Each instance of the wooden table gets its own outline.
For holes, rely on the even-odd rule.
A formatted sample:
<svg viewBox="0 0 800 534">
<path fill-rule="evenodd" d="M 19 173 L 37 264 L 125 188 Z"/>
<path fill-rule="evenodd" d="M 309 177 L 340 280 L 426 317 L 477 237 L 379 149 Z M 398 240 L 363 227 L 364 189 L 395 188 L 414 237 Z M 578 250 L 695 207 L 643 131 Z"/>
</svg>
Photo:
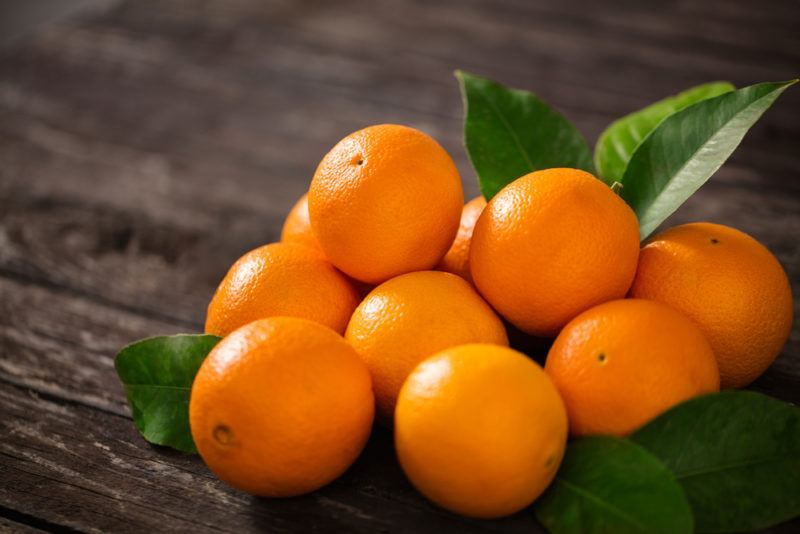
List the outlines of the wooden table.
<svg viewBox="0 0 800 534">
<path fill-rule="evenodd" d="M 178 531 L 535 532 L 540 530 L 529 511 L 501 521 L 474 521 L 453 516 L 428 504 L 405 480 L 393 457 L 390 434 L 377 429 L 363 457 L 343 478 L 311 496 L 284 500 L 257 499 L 230 489 L 213 477 L 198 458 L 149 446 L 137 435 L 113 367 L 113 355 L 124 344 L 146 336 L 201 330 L 209 296 L 231 262 L 248 249 L 277 239 L 281 223 L 292 202 L 304 191 L 319 159 L 341 136 L 371 123 L 398 122 L 421 128 L 440 140 L 456 159 L 471 197 L 478 192 L 461 143 L 461 103 L 452 70 L 460 68 L 533 90 L 566 113 L 592 141 L 611 119 L 704 80 L 728 79 L 739 85 L 797 77 L 800 64 L 800 3 L 764 1 L 632 2 L 497 1 L 451 0 L 441 2 L 196 0 L 126 2 L 117 8 L 51 26 L 0 55 L 0 531 Z M 708 220 L 733 225 L 759 238 L 779 257 L 794 284 L 796 309 L 800 284 L 800 89 L 793 88 L 767 113 L 726 166 L 671 221 Z M 795 328 L 783 354 L 753 388 L 796 403 L 800 398 L 800 331 Z M 796 533 L 800 521 L 775 530 Z"/>
</svg>

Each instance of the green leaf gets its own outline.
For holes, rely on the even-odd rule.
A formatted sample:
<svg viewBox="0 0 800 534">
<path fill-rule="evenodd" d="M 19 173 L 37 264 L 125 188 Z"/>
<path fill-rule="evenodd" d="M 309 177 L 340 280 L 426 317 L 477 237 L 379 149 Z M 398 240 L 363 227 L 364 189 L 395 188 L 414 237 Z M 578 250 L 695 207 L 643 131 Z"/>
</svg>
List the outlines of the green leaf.
<svg viewBox="0 0 800 534">
<path fill-rule="evenodd" d="M 720 532 L 761 530 L 800 515 L 800 410 L 781 401 L 750 391 L 727 391 L 690 400 L 666 412 L 636 432 L 631 438 L 661 459 L 674 474 L 684 490 L 693 509 L 698 532 Z"/>
<path fill-rule="evenodd" d="M 677 95 L 668 97 L 613 122 L 600 136 L 595 147 L 594 162 L 599 175 L 610 186 L 616 181 L 621 181 L 632 154 L 644 138 L 666 117 L 696 102 L 732 91 L 736 88 L 728 82 L 711 82 L 687 90 Z"/>
<path fill-rule="evenodd" d="M 672 475 L 660 461 L 641 447 L 624 439 L 598 436 L 581 439 L 569 443 L 564 460 L 554 481 L 542 498 L 534 505 L 537 518 L 552 534 L 577 533 L 691 533 L 693 525 L 691 510 L 684 494 Z"/>
<path fill-rule="evenodd" d="M 763 83 L 720 95 L 691 105 L 669 116 L 659 123 L 634 151 L 623 176 L 621 196 L 633 209 L 639 218 L 640 234 L 643 239 L 653 231 L 704 183 L 725 161 L 741 141 L 747 131 L 772 104 L 784 90 L 798 80 L 785 82 Z"/>
<path fill-rule="evenodd" d="M 123 348 L 115 357 L 115 368 L 124 387 L 137 429 L 148 442 L 171 447 L 184 452 L 196 452 L 189 425 L 188 408 L 191 388 L 195 375 L 206 356 L 221 338 L 213 335 L 183 335 L 155 337 L 141 340 Z"/>
<path fill-rule="evenodd" d="M 590 150 L 584 138 L 569 121 L 530 92 L 507 88 L 491 80 L 456 70 L 465 106 L 464 130 L 465 144 L 472 164 L 478 176 L 480 189 L 488 201 L 507 184 L 528 173 L 538 170 L 556 167 L 569 167 L 583 169 L 593 173 Z"/>
</svg>

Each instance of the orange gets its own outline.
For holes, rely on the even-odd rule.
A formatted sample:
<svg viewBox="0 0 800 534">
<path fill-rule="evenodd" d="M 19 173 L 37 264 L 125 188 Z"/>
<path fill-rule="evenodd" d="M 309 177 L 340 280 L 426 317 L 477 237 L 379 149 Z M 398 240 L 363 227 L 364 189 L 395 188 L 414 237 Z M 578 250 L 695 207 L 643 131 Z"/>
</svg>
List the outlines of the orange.
<svg viewBox="0 0 800 534">
<path fill-rule="evenodd" d="M 281 242 L 288 243 L 293 243 L 303 245 L 322 251 L 321 247 L 313 232 L 310 224 L 308 206 L 308 195 L 304 193 L 291 209 L 284 222 L 281 234 Z"/>
<path fill-rule="evenodd" d="M 635 214 L 610 188 L 590 174 L 580 170 L 563 168 L 539 171 L 523 176 L 506 186 L 487 205 L 475 226 L 470 251 L 470 267 L 474 282 L 481 293 L 497 311 L 522 331 L 542 337 L 552 337 L 573 317 L 596 304 L 625 296 L 634 277 L 639 249 L 639 230 Z"/>
<path fill-rule="evenodd" d="M 237 328 L 255 320 L 278 315 L 298 317 L 316 321 L 342 333 L 359 300 L 357 292 L 347 278 L 330 264 L 321 253 L 304 246 L 279 243 L 262 246 L 247 253 L 235 262 L 218 287 L 209 305 L 205 328 L 206 333 L 224 336 Z"/>
<path fill-rule="evenodd" d="M 450 248 L 437 266 L 437 270 L 448 272 L 458 275 L 468 281 L 472 280 L 469 268 L 469 255 L 470 243 L 474 227 L 478 218 L 485 207 L 487 203 L 483 196 L 478 196 L 469 201 L 463 208 L 459 228 L 455 239 Z"/>
<path fill-rule="evenodd" d="M 445 350 L 425 360 L 410 374 L 399 395 L 395 420 L 395 444 L 401 466 L 415 487 L 431 501 L 453 512 L 472 517 L 491 518 L 509 515 L 526 507 L 542 493 L 556 474 L 565 450 L 568 426 L 565 408 L 554 385 L 538 365 L 524 355 L 506 347 L 484 344 L 468 344 Z"/>
<path fill-rule="evenodd" d="M 326 255 L 334 265 L 355 279 L 374 284 L 404 273 L 433 268 L 444 255 L 456 235 L 463 201 L 463 193 L 459 174 L 450 156 L 434 139 L 416 129 L 397 125 L 376 125 L 352 133 L 339 142 L 321 161 L 316 171 L 309 190 L 309 210 L 312 227 Z"/>
<path fill-rule="evenodd" d="M 398 392 L 408 374 L 420 361 L 436 352 L 452 346 L 473 342 L 483 342 L 507 345 L 508 341 L 502 321 L 466 281 L 453 274 L 434 271 L 423 271 L 398 276 L 376 287 L 355 310 L 345 333 L 345 337 L 366 362 L 372 376 L 379 419 L 386 424 L 391 421 Z"/>
<path fill-rule="evenodd" d="M 229 484 L 252 494 L 271 497 L 285 497 L 308 493 L 334 480 L 348 468 L 361 452 L 370 434 L 374 411 L 374 404 L 368 371 L 354 350 L 337 334 L 325 326 L 303 319 L 287 317 L 274 317 L 253 322 L 231 333 L 212 350 L 198 371 L 192 387 L 189 411 L 191 432 L 200 454 L 213 473 Z"/>
<path fill-rule="evenodd" d="M 792 293 L 787 276 L 776 258 L 755 239 L 736 229 L 712 223 L 692 223 L 669 229 L 649 240 L 640 253 L 638 272 L 631 290 L 633 296 L 661 301 L 679 310 L 696 322 L 710 342 L 716 356 L 723 388 L 739 388 L 749 384 L 765 371 L 777 357 L 790 334 L 793 321 Z"/>
<path fill-rule="evenodd" d="M 636 299 L 612 301 L 592 308 L 573 319 L 557 337 L 547 356 L 545 371 L 550 375 L 560 392 L 567 408 L 571 433 L 576 436 L 596 434 L 626 435 L 672 406 L 695 396 L 719 390 L 719 375 L 711 346 L 698 328 L 685 315 L 659 302 Z"/>
</svg>

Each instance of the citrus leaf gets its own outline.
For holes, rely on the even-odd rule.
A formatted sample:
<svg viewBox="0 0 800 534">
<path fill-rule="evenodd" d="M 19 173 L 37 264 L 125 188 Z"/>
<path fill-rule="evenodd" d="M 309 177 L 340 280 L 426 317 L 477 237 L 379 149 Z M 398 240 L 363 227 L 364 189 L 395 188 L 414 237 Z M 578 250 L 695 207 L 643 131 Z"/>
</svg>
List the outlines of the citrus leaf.
<svg viewBox="0 0 800 534">
<path fill-rule="evenodd" d="M 659 458 L 672 471 L 683 488 L 693 509 L 698 532 L 720 532 L 761 530 L 800 515 L 800 410 L 786 403 L 755 392 L 743 391 L 727 391 L 690 400 L 666 412 L 633 434 L 631 438 Z"/>
<path fill-rule="evenodd" d="M 691 88 L 676 95 L 668 97 L 613 122 L 600 136 L 595 147 L 594 160 L 595 166 L 601 178 L 609 185 L 621 180 L 632 154 L 644 138 L 666 117 L 696 102 L 735 90 L 734 86 L 728 82 L 712 82 Z"/>
<path fill-rule="evenodd" d="M 465 146 L 478 178 L 481 192 L 488 201 L 507 184 L 528 173 L 538 170 L 556 167 L 573 167 L 593 172 L 591 153 L 585 139 L 569 121 L 531 92 L 507 88 L 491 80 L 456 70 L 465 106 L 464 131 Z"/>
<path fill-rule="evenodd" d="M 555 480 L 544 495 L 534 506 L 537 518 L 552 534 L 581 533 L 691 533 L 693 525 L 691 510 L 683 492 L 673 476 L 659 460 L 641 447 L 624 439 L 598 436 L 576 440 L 569 443 L 566 454 Z"/>
<path fill-rule="evenodd" d="M 171 447 L 184 452 L 196 452 L 189 425 L 188 408 L 191 388 L 195 375 L 206 356 L 221 338 L 213 335 L 182 335 L 155 337 L 138 341 L 121 349 L 115 359 L 115 368 L 124 387 L 136 427 L 148 442 Z"/>
<path fill-rule="evenodd" d="M 653 231 L 704 183 L 725 161 L 741 141 L 748 130 L 784 91 L 798 80 L 785 82 L 764 83 L 737 90 L 695 103 L 667 117 L 657 125 L 635 150 L 623 175 L 621 195 L 636 213 L 639 219 L 641 237 L 645 238 Z"/>
</svg>

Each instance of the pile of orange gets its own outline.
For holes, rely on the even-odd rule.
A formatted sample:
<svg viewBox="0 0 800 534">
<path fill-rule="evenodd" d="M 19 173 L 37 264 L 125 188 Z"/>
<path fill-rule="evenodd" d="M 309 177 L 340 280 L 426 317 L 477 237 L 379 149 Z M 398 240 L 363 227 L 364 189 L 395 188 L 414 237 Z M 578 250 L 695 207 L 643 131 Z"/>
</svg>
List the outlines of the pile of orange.
<svg viewBox="0 0 800 534">
<path fill-rule="evenodd" d="M 209 305 L 205 331 L 224 337 L 204 362 L 193 385 L 190 406 L 191 431 L 201 456 L 215 474 L 230 484 L 259 496 L 289 496 L 310 492 L 334 480 L 356 460 L 369 437 L 374 420 L 393 429 L 398 461 L 414 486 L 430 500 L 451 511 L 476 518 L 509 515 L 529 505 L 547 488 L 558 470 L 569 435 L 626 434 L 676 404 L 697 395 L 749 384 L 772 363 L 788 337 L 792 321 L 792 297 L 787 277 L 774 256 L 754 239 L 735 229 L 705 222 L 671 228 L 640 246 L 637 216 L 615 192 L 588 172 L 565 168 L 537 171 L 514 180 L 487 203 L 481 196 L 464 204 L 461 179 L 452 159 L 435 140 L 414 128 L 379 124 L 346 136 L 321 160 L 308 190 L 288 214 L 279 242 L 249 251 L 230 268 Z M 555 338 L 543 368 L 528 356 L 508 347 L 507 322 L 528 335 Z"/>
</svg>

